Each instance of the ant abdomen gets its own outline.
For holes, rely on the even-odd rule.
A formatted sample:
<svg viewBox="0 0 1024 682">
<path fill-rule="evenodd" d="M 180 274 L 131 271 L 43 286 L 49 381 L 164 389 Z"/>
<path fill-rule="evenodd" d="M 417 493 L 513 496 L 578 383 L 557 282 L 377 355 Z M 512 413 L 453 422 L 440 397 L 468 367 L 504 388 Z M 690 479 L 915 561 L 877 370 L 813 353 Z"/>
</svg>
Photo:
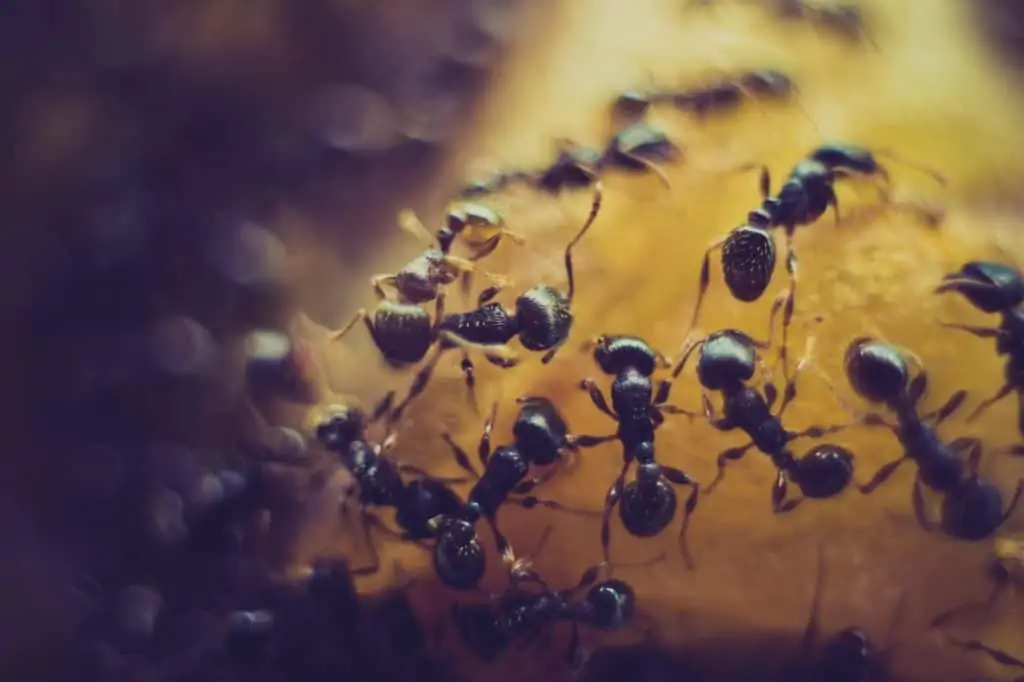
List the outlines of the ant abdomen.
<svg viewBox="0 0 1024 682">
<path fill-rule="evenodd" d="M 573 324 L 573 314 L 565 295 L 557 289 L 548 285 L 538 285 L 520 295 L 515 302 L 516 320 L 518 324 L 520 341 L 525 349 L 532 351 L 545 351 L 553 348 L 566 340 Z"/>
<path fill-rule="evenodd" d="M 772 236 L 767 230 L 749 225 L 736 229 L 727 237 L 722 246 L 722 263 L 724 279 L 729 290 L 736 299 L 745 302 L 751 302 L 760 298 L 770 283 L 775 265 L 775 246 Z"/>
<path fill-rule="evenodd" d="M 604 373 L 611 375 L 617 375 L 630 366 L 646 376 L 653 375 L 657 362 L 657 356 L 651 347 L 643 340 L 637 337 L 626 335 L 613 335 L 601 337 L 598 341 L 593 354 L 594 359 Z"/>
<path fill-rule="evenodd" d="M 965 480 L 957 487 L 945 495 L 942 505 L 942 527 L 947 534 L 957 539 L 968 541 L 975 541 L 987 538 L 1000 526 L 1004 518 L 1003 496 L 997 487 L 976 477 L 972 477 Z"/>
<path fill-rule="evenodd" d="M 907 384 L 909 371 L 906 361 L 896 349 L 884 342 L 866 338 L 859 338 L 852 341 L 845 354 L 844 363 L 847 376 L 855 392 L 863 398 L 872 402 L 886 402 L 894 400 L 902 394 Z"/>
<path fill-rule="evenodd" d="M 581 619 L 589 626 L 597 629 L 612 630 L 620 628 L 630 621 L 635 611 L 636 599 L 634 591 L 628 583 L 616 579 L 612 579 L 597 584 L 590 588 L 581 609 Z"/>
<path fill-rule="evenodd" d="M 631 535 L 643 538 L 656 536 L 667 527 L 674 517 L 677 505 L 677 497 L 674 490 L 661 474 L 659 465 L 652 463 L 642 463 L 637 466 L 637 479 L 624 486 L 619 507 L 620 517 L 626 529 Z"/>
<path fill-rule="evenodd" d="M 394 366 L 414 363 L 423 359 L 433 342 L 433 324 L 428 312 L 417 305 L 383 300 L 376 310 L 373 317 L 374 339 L 386 361 Z"/>
<path fill-rule="evenodd" d="M 797 460 L 793 479 L 807 498 L 822 499 L 833 497 L 846 489 L 852 480 L 854 469 L 854 455 L 850 450 L 834 444 L 821 444 L 811 449 Z"/>
<path fill-rule="evenodd" d="M 468 521 L 457 518 L 446 517 L 440 522 L 433 554 L 435 572 L 444 584 L 453 589 L 464 590 L 472 589 L 479 583 L 486 569 L 486 556 L 476 535 L 475 525 Z"/>
<path fill-rule="evenodd" d="M 503 344 L 512 339 L 518 332 L 518 324 L 516 318 L 510 316 L 504 306 L 496 302 L 488 303 L 468 312 L 449 315 L 441 323 L 439 329 L 448 332 L 473 343 L 492 345 Z M 451 344 L 442 341 L 446 346 Z"/>
</svg>

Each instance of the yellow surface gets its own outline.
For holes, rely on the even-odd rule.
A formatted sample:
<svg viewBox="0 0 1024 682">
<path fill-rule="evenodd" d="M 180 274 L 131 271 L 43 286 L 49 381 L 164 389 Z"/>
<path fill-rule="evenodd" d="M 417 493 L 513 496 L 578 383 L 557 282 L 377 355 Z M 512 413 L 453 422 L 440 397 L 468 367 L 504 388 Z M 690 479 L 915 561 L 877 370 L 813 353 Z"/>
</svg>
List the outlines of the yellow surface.
<svg viewBox="0 0 1024 682">
<path fill-rule="evenodd" d="M 748 161 L 768 163 L 777 185 L 796 161 L 822 139 L 842 139 L 893 150 L 943 171 L 951 181 L 945 190 L 914 171 L 891 165 L 898 197 L 940 203 L 947 211 L 941 229 L 931 230 L 909 215 L 870 212 L 874 190 L 843 186 L 838 196 L 848 220 L 837 228 L 828 216 L 796 236 L 801 278 L 793 352 L 800 354 L 806 323 L 818 314 L 816 362 L 828 375 L 841 380 L 841 353 L 854 335 L 878 332 L 921 355 L 932 378 L 927 404 L 937 406 L 958 386 L 970 390 L 970 404 L 942 428 L 945 436 L 977 435 L 993 446 L 1019 440 L 1012 398 L 971 426 L 962 421 L 971 406 L 997 388 L 1003 374 L 992 343 L 942 331 L 932 322 L 939 317 L 977 324 L 989 322 L 955 298 L 929 295 L 939 278 L 970 258 L 996 256 L 995 244 L 1024 261 L 1012 196 L 1024 173 L 1020 96 L 972 32 L 964 3 L 933 0 L 863 3 L 880 49 L 850 47 L 802 25 L 778 26 L 748 3 L 720 1 L 714 10 L 682 10 L 679 0 L 571 0 L 544 15 L 543 34 L 500 73 L 476 130 L 451 178 L 473 157 L 490 157 L 503 166 L 543 164 L 558 136 L 598 145 L 610 131 L 607 105 L 619 89 L 646 85 L 683 86 L 728 70 L 773 66 L 791 74 L 800 88 L 799 106 L 747 106 L 738 114 L 702 123 L 671 109 L 656 110 L 651 117 L 685 147 L 685 161 L 668 169 L 671 192 L 649 176 L 607 175 L 603 213 L 577 251 L 578 296 L 573 336 L 554 362 L 544 368 L 535 354 L 510 372 L 479 363 L 480 404 L 503 400 L 495 438 L 507 439 L 516 394 L 543 394 L 556 400 L 576 432 L 604 433 L 614 428 L 575 386 L 587 375 L 609 385 L 579 345 L 600 332 L 633 332 L 673 355 L 683 339 L 696 291 L 698 266 L 706 243 L 737 225 L 758 200 L 755 175 L 718 172 Z M 808 502 L 789 517 L 770 514 L 770 488 L 775 472 L 767 458 L 753 452 L 737 463 L 712 497 L 702 499 L 690 530 L 697 571 L 687 572 L 675 551 L 678 521 L 655 540 L 630 539 L 614 517 L 614 557 L 629 562 L 668 551 L 670 559 L 653 567 L 620 572 L 633 582 L 658 637 L 680 643 L 753 633 L 797 633 L 807 618 L 818 542 L 828 543 L 830 574 L 822 618 L 826 632 L 857 623 L 882 639 L 898 596 L 906 591 L 909 611 L 900 628 L 896 671 L 911 678 L 957 680 L 976 670 L 981 658 L 953 651 L 924 627 L 936 612 L 988 593 L 983 569 L 992 552 L 991 542 L 959 543 L 920 531 L 910 510 L 910 466 L 870 498 L 851 493 L 833 501 Z M 486 266 L 515 277 L 518 291 L 538 281 L 562 284 L 561 248 L 585 216 L 591 195 L 583 190 L 557 200 L 517 191 L 495 199 L 515 229 L 530 239 L 526 246 L 502 245 Z M 467 410 L 456 359 L 446 359 L 432 386 L 401 427 L 399 457 L 451 476 L 457 470 L 438 435 L 447 427 L 466 448 L 474 446 L 484 419 Z M 551 542 L 535 563 L 551 583 L 568 585 L 600 557 L 597 521 L 508 507 L 499 518 L 519 552 L 528 552 L 546 524 L 556 524 Z M 743 442 L 740 435 L 722 435 L 700 422 L 672 416 L 658 434 L 658 458 L 708 483 L 719 450 Z M 325 348 L 332 387 L 371 402 L 388 386 L 404 387 L 412 375 L 385 372 L 361 330 L 343 345 Z M 618 445 L 585 452 L 579 469 L 546 485 L 544 496 L 597 510 L 620 465 Z M 763 337 L 769 303 L 786 282 L 782 265 L 759 304 L 741 304 L 727 298 L 716 256 L 701 330 L 735 326 Z M 808 372 L 787 419 L 792 428 L 846 419 L 818 378 Z M 860 429 L 834 438 L 857 453 L 860 481 L 900 453 L 891 436 Z M 341 324 L 356 307 L 374 301 L 362 276 L 397 267 L 418 245 L 395 228 L 394 250 L 351 277 Z M 992 622 L 965 622 L 963 633 L 984 637 L 1021 657 L 1019 608 L 1010 595 Z M 366 589 L 394 580 L 391 559 L 432 587 L 428 554 L 379 538 L 386 569 Z M 521 667 L 503 666 L 509 678 L 530 679 L 536 665 L 556 672 L 560 647 L 523 656 Z M 1024 469 L 1020 460 L 988 458 L 982 466 L 1009 493 Z M 447 614 L 449 598 L 427 589 L 417 591 L 428 623 Z M 696 409 L 700 396 L 691 369 L 678 382 L 673 402 Z M 366 555 L 319 528 L 312 546 Z M 437 211 L 453 182 L 428 189 Z M 1024 528 L 1024 511 L 1004 531 Z M 493 574 L 487 588 L 501 589 L 501 576 Z"/>
</svg>

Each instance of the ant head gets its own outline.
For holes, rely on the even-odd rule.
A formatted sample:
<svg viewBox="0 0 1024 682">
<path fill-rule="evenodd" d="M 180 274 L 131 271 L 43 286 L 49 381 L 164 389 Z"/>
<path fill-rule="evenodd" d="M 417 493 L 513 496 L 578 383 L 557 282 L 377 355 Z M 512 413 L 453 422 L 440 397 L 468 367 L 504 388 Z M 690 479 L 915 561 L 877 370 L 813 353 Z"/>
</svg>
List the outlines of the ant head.
<svg viewBox="0 0 1024 682">
<path fill-rule="evenodd" d="M 833 444 L 821 444 L 810 450 L 798 460 L 798 467 L 794 478 L 804 495 L 809 498 L 821 499 L 833 497 L 845 490 L 852 480 L 854 468 L 854 454 L 847 449 Z"/>
<path fill-rule="evenodd" d="M 333 404 L 325 407 L 316 421 L 314 429 L 316 439 L 329 451 L 340 454 L 346 453 L 351 442 L 362 439 L 366 425 L 365 415 L 359 408 L 340 404 Z"/>
<path fill-rule="evenodd" d="M 751 302 L 760 298 L 769 284 L 775 268 L 776 252 L 774 241 L 771 234 L 767 229 L 751 225 L 744 225 L 732 231 L 722 244 L 721 257 L 724 279 L 733 297 L 741 302 Z"/>
<path fill-rule="evenodd" d="M 596 362 L 605 374 L 617 375 L 630 366 L 646 376 L 652 375 L 657 363 L 656 353 L 646 342 L 638 337 L 626 335 L 602 335 L 596 339 L 593 355 Z"/>
<path fill-rule="evenodd" d="M 963 540 L 972 541 L 984 539 L 992 535 L 1002 523 L 1004 517 L 1003 496 L 997 487 L 974 476 L 965 478 L 959 486 L 943 498 L 942 509 L 942 525 L 945 532 L 952 537 Z"/>
<path fill-rule="evenodd" d="M 452 619 L 460 640 L 465 647 L 485 660 L 491 660 L 498 656 L 508 645 L 508 637 L 501 627 L 498 619 L 490 606 L 483 604 L 477 604 L 467 605 L 455 603 L 452 607 Z"/>
<path fill-rule="evenodd" d="M 895 400 L 903 394 L 909 379 L 909 369 L 906 360 L 897 348 L 886 342 L 868 337 L 860 337 L 852 341 L 846 351 L 844 361 L 845 372 L 850 383 L 857 394 L 870 402 L 887 402 Z"/>
<path fill-rule="evenodd" d="M 442 254 L 448 254 L 450 251 L 459 230 L 448 227 L 440 227 L 436 233 L 436 238 L 438 243 L 438 247 Z M 449 215 L 449 225 L 453 216 Z"/>
<path fill-rule="evenodd" d="M 636 598 L 633 588 L 627 583 L 621 580 L 611 579 L 597 584 L 590 588 L 585 598 L 587 609 L 586 621 L 589 626 L 599 629 L 609 630 L 621 628 L 631 620 L 636 606 Z"/>
<path fill-rule="evenodd" d="M 961 294 L 975 307 L 987 313 L 997 313 L 1011 310 L 1024 303 L 1024 277 L 1019 270 L 1011 266 L 995 262 L 981 261 L 975 261 L 964 264 L 960 270 L 944 277 L 942 284 L 936 289 L 936 293 L 954 291 Z"/>
<path fill-rule="evenodd" d="M 756 370 L 757 364 L 756 348 L 748 336 L 736 330 L 722 330 L 709 335 L 702 346 L 698 360 L 697 369 L 698 378 L 702 386 L 709 390 L 717 391 L 737 384 L 741 384 L 752 378 Z"/>
</svg>

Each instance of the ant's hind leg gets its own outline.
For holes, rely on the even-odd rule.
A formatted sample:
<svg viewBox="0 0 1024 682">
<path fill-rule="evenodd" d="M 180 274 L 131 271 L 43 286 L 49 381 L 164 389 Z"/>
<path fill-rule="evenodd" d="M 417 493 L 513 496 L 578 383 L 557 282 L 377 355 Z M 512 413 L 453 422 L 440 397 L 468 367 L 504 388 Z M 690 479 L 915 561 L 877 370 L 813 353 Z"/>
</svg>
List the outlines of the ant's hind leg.
<svg viewBox="0 0 1024 682">
<path fill-rule="evenodd" d="M 981 402 L 968 416 L 966 420 L 969 423 L 973 421 L 990 407 L 1007 397 L 1014 391 L 1014 387 L 1010 384 L 1006 384 L 998 390 L 995 394 Z"/>
<path fill-rule="evenodd" d="M 747 452 L 753 448 L 755 444 L 752 442 L 742 446 L 730 448 L 723 451 L 716 457 L 717 472 L 715 477 L 712 481 L 706 488 L 706 493 L 710 495 L 717 486 L 724 478 L 726 467 L 729 461 L 737 461 L 743 458 Z"/>
<path fill-rule="evenodd" d="M 475 479 L 479 480 L 480 476 L 474 468 L 468 455 L 465 450 L 454 441 L 449 433 L 445 432 L 441 434 L 442 438 L 448 446 L 456 462 L 462 469 L 468 473 Z"/>
<path fill-rule="evenodd" d="M 923 485 L 919 473 L 915 478 L 912 490 L 912 505 L 916 519 L 921 528 L 927 532 L 931 532 L 936 529 L 936 525 L 928 516 L 923 491 Z"/>
<path fill-rule="evenodd" d="M 905 456 L 890 462 L 882 466 L 871 479 L 867 484 L 856 484 L 862 494 L 870 494 L 881 485 L 886 482 L 899 467 L 901 465 L 910 459 Z"/>
<path fill-rule="evenodd" d="M 580 388 L 587 392 L 593 404 L 603 413 L 613 419 L 618 420 L 618 416 L 609 405 L 601 389 L 596 384 L 595 380 L 587 378 L 580 382 Z"/>
<path fill-rule="evenodd" d="M 328 338 L 332 341 L 339 341 L 345 336 L 361 321 L 365 322 L 371 336 L 375 338 L 375 330 L 369 316 L 367 309 L 360 309 L 347 324 L 340 329 L 329 334 Z"/>
<path fill-rule="evenodd" d="M 992 590 L 984 600 L 960 605 L 937 614 L 930 622 L 931 627 L 941 628 L 967 613 L 978 611 L 982 611 L 986 619 L 1003 594 L 1011 585 L 1011 578 L 1006 569 L 999 562 L 993 562 L 990 573 L 993 583 Z"/>
<path fill-rule="evenodd" d="M 610 554 L 611 550 L 611 531 L 610 524 L 612 512 L 620 500 L 625 484 L 625 477 L 632 461 L 627 459 L 619 475 L 607 492 L 602 514 L 601 541 L 604 564 L 610 566 L 611 562 Z"/>
<path fill-rule="evenodd" d="M 378 298 L 378 299 L 383 300 L 387 298 L 387 293 L 384 287 L 389 287 L 394 288 L 396 284 L 397 279 L 396 275 L 384 274 L 372 276 L 370 279 L 370 284 Z"/>
<path fill-rule="evenodd" d="M 705 250 L 701 266 L 699 277 L 697 299 L 695 303 L 689 326 L 684 338 L 689 338 L 696 328 L 699 317 L 706 294 L 710 284 L 710 275 L 711 253 L 720 248 L 730 235 L 726 235 L 711 242 Z M 678 376 L 675 371 L 672 376 Z M 679 370 L 681 373 L 681 365 L 679 365 Z"/>
<path fill-rule="evenodd" d="M 788 495 L 788 476 L 782 469 L 777 472 L 776 479 L 772 489 L 772 506 L 774 514 L 779 514 L 791 512 L 802 503 L 803 498 L 787 499 Z"/>
<path fill-rule="evenodd" d="M 422 394 L 429 384 L 438 363 L 444 353 L 444 349 L 440 345 L 436 346 L 433 355 L 416 374 L 411 384 L 408 392 L 399 404 L 393 410 L 389 419 L 389 423 L 393 423 L 400 419 L 408 407 L 418 396 Z"/>
</svg>

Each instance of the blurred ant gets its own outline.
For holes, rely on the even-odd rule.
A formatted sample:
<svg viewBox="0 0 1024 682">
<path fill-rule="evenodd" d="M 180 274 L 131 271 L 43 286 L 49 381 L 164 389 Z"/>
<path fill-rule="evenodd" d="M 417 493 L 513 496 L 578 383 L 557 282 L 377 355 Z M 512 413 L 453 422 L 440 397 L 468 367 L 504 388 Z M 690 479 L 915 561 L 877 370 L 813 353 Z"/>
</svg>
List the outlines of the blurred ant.
<svg viewBox="0 0 1024 682">
<path fill-rule="evenodd" d="M 897 423 L 892 426 L 879 414 L 869 413 L 861 416 L 858 421 L 869 426 L 884 426 L 895 434 L 903 449 L 903 456 L 883 466 L 867 484 L 858 486 L 863 494 L 869 494 L 886 481 L 902 463 L 912 459 L 918 466 L 912 496 L 914 512 L 922 529 L 931 530 L 933 525 L 926 515 L 922 486 L 927 487 L 943 496 L 941 526 L 949 536 L 962 540 L 978 540 L 988 537 L 1010 517 L 1024 491 L 1024 480 L 1020 481 L 1008 507 L 1003 511 L 1003 496 L 997 487 L 981 478 L 978 472 L 982 451 L 981 442 L 978 438 L 962 437 L 947 444 L 935 433 L 938 426 L 956 412 L 966 397 L 966 391 L 957 389 L 939 409 L 923 415 L 918 413 L 917 406 L 926 391 L 928 376 L 919 360 L 914 359 L 919 371 L 911 380 L 907 360 L 898 348 L 882 340 L 861 336 L 851 342 L 845 354 L 844 367 L 849 383 L 859 396 L 871 403 L 883 405 L 893 412 Z M 967 455 L 966 463 L 961 456 L 965 451 Z"/>
<path fill-rule="evenodd" d="M 352 570 L 355 575 L 375 574 L 380 568 L 379 555 L 372 540 L 371 527 L 408 541 L 419 541 L 436 538 L 437 534 L 430 523 L 433 518 L 456 514 L 463 508 L 463 501 L 445 484 L 465 482 L 466 478 L 441 478 L 432 476 L 420 468 L 391 460 L 386 456 L 397 442 L 393 433 L 380 444 L 372 444 L 367 441 L 366 428 L 385 414 L 393 396 L 389 393 L 368 420 L 359 408 L 342 405 L 331 405 L 323 410 L 315 425 L 315 437 L 322 446 L 339 457 L 342 465 L 350 471 L 359 490 L 358 501 L 364 540 L 372 555 L 370 565 Z M 447 584 L 461 584 L 479 569 L 482 575 L 482 558 L 467 554 L 460 562 L 454 561 L 438 567 L 439 577 Z M 393 507 L 396 511 L 395 519 L 401 531 L 392 531 L 370 510 L 375 507 Z M 407 484 L 402 479 L 401 473 L 409 473 L 422 477 Z"/>
<path fill-rule="evenodd" d="M 590 187 L 597 179 L 603 164 L 603 151 L 577 145 L 569 140 L 562 140 L 559 144 L 558 154 L 553 162 L 535 175 L 534 183 L 540 190 L 555 194 L 566 188 Z"/>
<path fill-rule="evenodd" d="M 510 567 L 516 560 L 507 540 L 497 526 L 496 515 L 503 502 L 514 502 L 527 509 L 539 506 L 559 510 L 586 514 L 591 512 L 572 509 L 559 503 L 530 496 L 520 497 L 551 477 L 555 469 L 539 477 L 527 478 L 531 465 L 545 466 L 553 464 L 567 454 L 608 441 L 606 437 L 572 435 L 554 404 L 542 397 L 524 396 L 516 400 L 521 407 L 513 426 L 513 443 L 492 448 L 491 435 L 497 415 L 498 403 L 494 403 L 484 426 L 477 450 L 483 473 L 478 473 L 466 453 L 447 432 L 442 434 L 458 465 L 477 480 L 469 492 L 467 502 L 454 512 L 438 516 L 430 521 L 438 539 L 435 549 L 435 564 L 440 572 L 447 571 L 449 566 L 465 560 L 466 555 L 479 556 L 479 569 L 482 576 L 484 558 L 476 537 L 476 524 L 482 517 L 490 525 L 499 552 L 504 562 Z M 450 586 L 466 589 L 475 585 L 479 579 L 479 574 L 474 581 Z"/>
<path fill-rule="evenodd" d="M 519 246 L 525 244 L 525 238 L 509 228 L 505 220 L 499 213 L 483 204 L 465 202 L 451 205 L 446 213 L 445 224 L 437 232 L 437 239 L 442 253 L 448 255 L 455 241 L 459 241 L 471 251 L 467 260 L 471 263 L 490 255 L 505 237 Z M 400 223 L 408 230 L 430 243 L 429 233 L 414 212 L 406 210 L 400 214 Z M 461 263 L 465 275 L 473 270 L 465 267 L 465 263 Z M 487 274 L 491 278 L 495 278 L 494 274 Z"/>
<path fill-rule="evenodd" d="M 589 215 L 583 225 L 567 246 L 563 255 L 568 282 L 567 292 L 563 292 L 550 285 L 539 284 L 519 295 L 512 310 L 493 300 L 503 287 L 499 285 L 488 288 L 479 295 L 477 308 L 468 312 L 451 314 L 439 320 L 429 337 L 440 341 L 435 355 L 420 371 L 413 381 L 410 391 L 394 410 L 393 418 L 397 418 L 404 410 L 426 387 L 442 351 L 454 347 L 482 349 L 487 359 L 493 364 L 508 368 L 518 363 L 507 344 L 516 336 L 526 350 L 545 353 L 540 360 L 544 364 L 549 363 L 568 338 L 573 322 L 572 302 L 576 289 L 572 257 L 572 250 L 592 226 L 600 211 L 603 196 L 600 182 L 596 186 Z M 468 356 L 463 354 L 462 365 L 467 385 L 472 391 L 474 384 L 474 367 Z"/>
<path fill-rule="evenodd" d="M 669 102 L 679 109 L 692 111 L 701 118 L 713 112 L 721 112 L 733 110 L 745 100 L 786 100 L 794 94 L 795 88 L 791 78 L 783 72 L 773 69 L 755 69 L 723 77 L 707 84 L 684 90 L 655 90 L 647 92 L 631 90 L 620 93 L 613 105 L 613 111 L 618 118 L 634 119 L 645 115 L 652 105 Z"/>
<path fill-rule="evenodd" d="M 632 620 L 636 607 L 635 593 L 630 583 L 617 579 L 598 580 L 609 564 L 603 563 L 588 568 L 573 588 L 555 591 L 530 567 L 531 561 L 525 558 L 516 562 L 510 573 L 510 585 L 492 604 L 452 604 L 452 617 L 459 637 L 464 646 L 485 661 L 493 661 L 515 641 L 530 642 L 544 635 L 548 627 L 559 621 L 570 621 L 572 628 L 566 657 L 571 668 L 578 671 L 584 659 L 580 647 L 579 625 L 606 631 L 623 629 Z M 549 525 L 532 555 L 536 555 L 545 544 L 551 530 Z M 525 583 L 534 583 L 542 589 L 539 593 L 523 589 Z M 581 600 L 576 597 L 583 588 L 588 590 Z M 664 559 L 663 555 L 653 561 Z"/>
<path fill-rule="evenodd" d="M 947 275 L 934 292 L 941 293 L 952 291 L 963 295 L 975 308 L 987 313 L 997 313 L 1002 317 L 999 328 L 981 327 L 949 322 L 939 322 L 944 327 L 965 331 L 981 338 L 995 338 L 997 355 L 1007 356 L 1004 372 L 1004 385 L 991 397 L 983 401 L 967 418 L 968 424 L 990 407 L 1015 392 L 1018 398 L 1018 430 L 1024 436 L 1024 306 L 1024 276 L 1017 268 L 1000 263 L 984 261 L 967 262 L 958 272 Z M 1024 445 L 1008 448 L 1015 455 L 1024 456 Z"/>
<path fill-rule="evenodd" d="M 663 413 L 689 414 L 675 406 L 666 404 L 671 387 L 670 382 L 662 382 L 656 395 L 651 377 L 657 367 L 666 367 L 671 363 L 639 337 L 623 335 L 601 335 L 592 342 L 594 359 L 603 372 L 615 377 L 611 389 L 611 407 L 593 378 L 584 379 L 579 386 L 589 394 L 594 405 L 602 412 L 618 422 L 617 438 L 623 446 L 623 468 L 606 495 L 601 532 L 601 539 L 605 562 L 610 561 L 610 520 L 613 509 L 618 505 L 621 519 L 627 531 L 633 536 L 644 538 L 656 536 L 674 519 L 677 505 L 676 494 L 671 484 L 691 486 L 691 491 L 684 506 L 684 514 L 679 536 L 680 551 L 688 567 L 694 568 L 686 537 L 690 518 L 697 506 L 700 484 L 688 474 L 679 469 L 659 464 L 655 457 L 655 430 L 664 420 Z M 624 480 L 634 461 L 637 467 L 636 479 L 627 485 Z"/>
<path fill-rule="evenodd" d="M 865 631 L 858 627 L 845 628 L 828 640 L 815 652 L 820 634 L 819 620 L 825 579 L 824 548 L 819 546 L 817 573 L 812 601 L 811 613 L 803 635 L 801 649 L 805 663 L 802 676 L 796 677 L 811 682 L 880 682 L 888 677 L 889 661 L 897 646 L 892 637 L 905 610 L 905 592 L 900 595 L 893 613 L 886 638 L 887 646 L 881 650 L 877 649 Z"/>
<path fill-rule="evenodd" d="M 789 278 L 789 286 L 784 298 L 782 330 L 782 356 L 784 376 L 788 376 L 788 360 L 785 355 L 789 328 L 793 317 L 797 282 L 797 258 L 791 243 L 797 226 L 814 224 L 831 206 L 839 223 L 838 202 L 834 187 L 837 180 L 855 177 L 871 178 L 882 183 L 880 188 L 887 201 L 890 179 L 887 169 L 877 162 L 876 156 L 884 154 L 931 176 L 943 186 L 947 182 L 941 174 L 898 157 L 890 152 L 874 152 L 864 147 L 847 143 L 827 143 L 813 150 L 808 158 L 797 163 L 776 194 L 772 196 L 770 173 L 766 166 L 761 166 L 760 187 L 762 206 L 748 213 L 747 222 L 709 245 L 704 253 L 699 280 L 698 295 L 687 336 L 695 329 L 710 282 L 710 258 L 713 251 L 720 248 L 724 280 L 733 298 L 743 302 L 753 302 L 760 298 L 771 282 L 776 262 L 776 249 L 771 230 L 781 227 L 784 231 L 786 246 L 786 268 Z"/>
<path fill-rule="evenodd" d="M 841 2 L 811 3 L 804 0 L 771 0 L 767 3 L 778 18 L 793 20 L 804 20 L 814 26 L 853 43 L 868 42 L 877 49 L 877 44 L 869 34 L 864 16 L 860 7 L 850 2 Z"/>
<path fill-rule="evenodd" d="M 767 342 L 758 341 L 740 331 L 730 329 L 719 331 L 687 344 L 672 374 L 672 380 L 678 378 L 691 354 L 698 349 L 697 376 L 704 390 L 702 400 L 705 414 L 714 428 L 720 431 L 742 430 L 752 439 L 748 444 L 723 450 L 717 457 L 717 476 L 706 489 L 709 495 L 723 478 L 728 462 L 739 460 L 754 447 L 770 457 L 778 472 L 772 491 L 772 507 L 775 514 L 793 511 L 805 498 L 820 499 L 831 498 L 844 491 L 853 478 L 854 455 L 843 447 L 832 444 L 820 444 L 797 458 L 787 446 L 796 439 L 806 437 L 818 438 L 844 429 L 849 425 L 813 426 L 798 432 L 785 430 L 782 420 L 785 411 L 797 395 L 797 379 L 810 359 L 813 341 L 808 341 L 808 348 L 792 376 L 787 379 L 778 411 L 773 415 L 772 409 L 778 397 L 778 388 L 766 378 L 761 391 L 747 385 L 761 364 L 757 351 L 771 346 L 771 335 Z M 723 398 L 723 416 L 717 419 L 707 391 L 720 392 Z M 790 480 L 799 487 L 803 497 L 787 500 Z"/>
</svg>

